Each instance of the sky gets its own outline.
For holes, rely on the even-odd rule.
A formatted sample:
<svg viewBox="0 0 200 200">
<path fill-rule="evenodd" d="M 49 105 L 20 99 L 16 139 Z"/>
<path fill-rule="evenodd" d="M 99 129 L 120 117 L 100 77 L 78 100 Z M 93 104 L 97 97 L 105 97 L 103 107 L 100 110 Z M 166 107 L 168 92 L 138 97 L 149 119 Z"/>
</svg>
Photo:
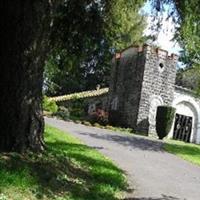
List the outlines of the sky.
<svg viewBox="0 0 200 200">
<path fill-rule="evenodd" d="M 162 21 L 163 25 L 161 31 L 159 32 L 157 40 L 153 43 L 163 49 L 168 51 L 169 53 L 173 53 L 178 54 L 181 49 L 177 42 L 173 41 L 172 41 L 174 33 L 175 33 L 174 24 L 171 18 L 167 20 L 166 21 L 167 12 L 166 10 L 166 13 L 164 13 L 164 20 Z M 144 32 L 145 35 L 147 35 L 151 33 L 150 26 L 151 28 L 151 22 L 153 17 L 151 15 L 151 5 L 149 0 L 144 6 L 142 9 L 143 14 L 144 13 L 148 16 L 147 19 L 148 25 L 145 31 Z M 167 10 L 167 6 L 166 9 Z"/>
</svg>

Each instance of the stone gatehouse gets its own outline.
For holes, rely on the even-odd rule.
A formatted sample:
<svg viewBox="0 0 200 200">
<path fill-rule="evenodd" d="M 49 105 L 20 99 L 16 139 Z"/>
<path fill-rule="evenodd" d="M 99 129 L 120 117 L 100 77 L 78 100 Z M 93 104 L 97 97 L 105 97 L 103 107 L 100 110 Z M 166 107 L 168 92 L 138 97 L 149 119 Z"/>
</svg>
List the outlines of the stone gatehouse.
<svg viewBox="0 0 200 200">
<path fill-rule="evenodd" d="M 157 106 L 162 105 L 168 105 L 176 107 L 176 114 L 172 128 L 169 137 L 189 142 L 200 143 L 200 100 L 194 97 L 191 91 L 189 90 L 175 85 L 176 71 L 178 56 L 174 54 L 168 56 L 168 52 L 164 50 L 146 45 L 142 46 L 132 46 L 124 50 L 120 53 L 116 54 L 112 61 L 112 65 L 111 80 L 109 90 L 108 103 L 108 107 L 110 114 L 110 119 L 116 124 L 121 126 L 130 127 L 139 132 L 143 132 L 147 134 L 155 134 L 155 121 Z"/>
</svg>

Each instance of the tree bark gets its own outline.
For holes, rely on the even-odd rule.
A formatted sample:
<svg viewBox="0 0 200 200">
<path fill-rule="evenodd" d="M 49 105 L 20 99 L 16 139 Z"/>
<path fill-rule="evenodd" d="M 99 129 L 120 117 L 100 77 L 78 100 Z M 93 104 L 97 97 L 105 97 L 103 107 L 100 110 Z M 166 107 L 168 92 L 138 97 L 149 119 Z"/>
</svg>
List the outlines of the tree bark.
<svg viewBox="0 0 200 200">
<path fill-rule="evenodd" d="M 44 145 L 43 137 L 44 125 L 41 102 L 42 102 L 43 69 L 43 67 L 47 51 L 49 20 L 49 0 L 25 0 L 1 0 L 1 14 L 3 15 L 1 18 L 1 26 L 2 35 L 0 63 L 0 126 L 0 151 L 16 151 L 23 152 L 27 150 L 39 151 L 43 149 Z"/>
</svg>

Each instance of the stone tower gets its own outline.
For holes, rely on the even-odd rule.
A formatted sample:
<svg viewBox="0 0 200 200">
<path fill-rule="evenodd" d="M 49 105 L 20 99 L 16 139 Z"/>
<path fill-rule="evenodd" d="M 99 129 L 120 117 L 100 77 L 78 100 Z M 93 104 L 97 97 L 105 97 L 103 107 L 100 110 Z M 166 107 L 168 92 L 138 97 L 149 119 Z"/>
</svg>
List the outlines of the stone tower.
<svg viewBox="0 0 200 200">
<path fill-rule="evenodd" d="M 111 79 L 109 91 L 109 101 L 110 121 L 116 125 L 133 128 L 135 131 L 142 132 L 146 134 L 155 132 L 155 118 L 157 106 L 162 105 L 171 105 L 173 99 L 175 78 L 176 76 L 176 68 L 178 57 L 173 53 L 170 57 L 167 51 L 157 48 L 156 49 L 147 45 L 141 46 L 132 46 L 124 50 L 120 53 L 116 54 L 115 58 L 113 58 L 112 63 Z"/>
</svg>

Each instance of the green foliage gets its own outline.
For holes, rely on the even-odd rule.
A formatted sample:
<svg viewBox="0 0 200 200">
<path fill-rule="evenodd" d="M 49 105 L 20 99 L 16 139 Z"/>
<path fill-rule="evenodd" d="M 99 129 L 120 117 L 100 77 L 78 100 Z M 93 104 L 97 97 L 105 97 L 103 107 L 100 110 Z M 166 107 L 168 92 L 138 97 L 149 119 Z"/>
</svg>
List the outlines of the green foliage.
<svg viewBox="0 0 200 200">
<path fill-rule="evenodd" d="M 78 118 L 83 117 L 85 113 L 82 107 L 74 108 L 74 107 L 70 109 L 71 116 L 78 117 Z"/>
<path fill-rule="evenodd" d="M 198 0 L 180 0 L 182 1 L 176 0 L 154 0 L 153 2 L 152 0 L 153 7 L 158 11 L 162 13 L 166 12 L 166 8 L 167 6 L 168 13 L 168 17 L 172 17 L 173 20 L 176 27 L 175 34 L 174 38 L 178 41 L 183 49 L 182 56 L 181 60 L 188 66 L 190 67 L 194 65 L 199 65 L 200 61 L 200 29 L 199 31 L 200 23 L 200 17 L 199 13 L 200 7 L 200 1 Z"/>
<path fill-rule="evenodd" d="M 83 99 L 74 99 L 70 104 L 70 109 L 69 107 L 70 111 L 70 114 L 75 117 L 78 117 L 79 118 L 84 116 L 85 114 L 85 106 L 86 106 Z"/>
<path fill-rule="evenodd" d="M 64 120 L 75 119 L 79 119 L 85 117 L 86 112 L 85 107 L 86 109 L 86 105 L 84 99 L 75 98 L 74 95 L 70 102 L 69 102 L 65 104 L 64 102 L 64 106 L 59 106 L 58 110 L 54 115 Z M 54 101 L 53 98 L 52 101 Z"/>
<path fill-rule="evenodd" d="M 186 83 L 193 87 L 192 88 L 199 97 L 200 93 L 200 41 L 200 17 L 199 13 L 200 7 L 200 1 L 193 0 L 189 1 L 185 0 L 184 1 L 180 1 L 180 3 L 178 7 L 177 7 L 180 17 L 180 19 L 181 23 L 180 23 L 178 39 L 180 43 L 184 50 L 182 53 L 182 57 L 181 58 L 182 60 L 186 65 L 187 66 L 185 74 L 183 75 L 187 76 L 182 78 L 184 79 L 188 82 Z"/>
<path fill-rule="evenodd" d="M 45 200 L 61 199 L 76 200 L 84 199 L 87 200 L 99 200 L 103 199 L 108 200 L 114 200 L 121 199 L 121 192 L 125 190 L 127 186 L 123 172 L 110 161 L 95 150 L 86 146 L 76 139 L 68 134 L 62 132 L 57 129 L 47 126 L 45 130 L 45 139 L 47 146 L 47 150 L 40 154 L 28 152 L 22 155 L 15 153 L 0 153 L 0 198 L 7 200 L 23 200 L 27 199 L 34 200 L 38 199 Z"/>
<path fill-rule="evenodd" d="M 70 118 L 70 113 L 69 109 L 63 106 L 59 106 L 58 109 L 58 110 L 54 115 L 58 117 L 59 118 L 63 119 L 64 120 L 69 120 Z"/>
<path fill-rule="evenodd" d="M 152 14 L 158 18 L 162 16 L 161 18 L 167 14 L 168 14 L 168 18 L 172 18 L 175 26 L 175 31 L 174 40 L 178 41 L 182 49 L 183 49 L 180 56 L 180 61 L 186 65 L 186 70 L 180 70 L 178 74 L 177 81 L 178 84 L 183 86 L 188 87 L 195 91 L 196 95 L 200 95 L 200 63 L 200 16 L 199 12 L 200 8 L 200 0 L 180 0 L 182 1 L 176 0 L 151 0 L 152 6 L 153 7 Z M 158 29 L 162 28 L 162 24 L 158 23 Z"/>
<path fill-rule="evenodd" d="M 90 0 L 87 1 L 77 0 L 75 4 L 73 1 L 65 1 L 65 3 L 58 6 L 54 14 L 54 24 L 51 38 L 53 42 L 52 46 L 53 50 L 45 66 L 45 91 L 48 96 L 52 96 L 66 94 L 74 92 L 94 89 L 98 83 L 103 87 L 108 86 L 110 71 L 110 61 L 114 53 L 115 52 L 132 44 L 140 42 L 144 40 L 142 33 L 145 27 L 146 23 L 145 17 L 138 14 L 139 9 L 143 4 L 143 0 L 136 1 L 130 0 L 98 0 L 100 1 Z"/>
<path fill-rule="evenodd" d="M 183 69 L 180 69 L 177 71 L 176 84 L 190 89 L 193 90 L 196 95 L 200 96 L 200 66 L 194 66 L 192 67 L 187 67 Z"/>
<path fill-rule="evenodd" d="M 141 36 L 146 25 L 146 20 L 145 16 L 138 14 L 139 9 L 143 6 L 144 1 L 142 0 L 138 1 L 128 0 L 110 0 L 106 2 L 105 7 L 105 34 L 108 41 L 111 46 L 112 47 L 119 51 L 123 49 L 132 44 L 137 44 L 144 41 L 146 39 Z"/>
<path fill-rule="evenodd" d="M 47 99 L 49 98 L 45 96 L 43 98 L 43 108 L 44 110 L 52 113 L 56 113 L 58 109 L 58 107 L 55 101 Z"/>
<path fill-rule="evenodd" d="M 166 137 L 170 130 L 172 125 L 175 113 L 175 108 L 168 106 L 159 106 L 157 107 L 156 122 L 156 129 L 159 139 L 164 139 L 162 138 Z"/>
<path fill-rule="evenodd" d="M 67 50 L 65 49 L 57 49 L 50 55 L 47 62 L 46 63 L 45 68 L 44 75 L 45 93 L 49 96 L 53 96 L 80 91 L 85 89 L 81 86 L 84 86 L 84 73 L 83 69 L 80 69 L 79 64 L 81 62 L 77 52 L 77 56 L 75 55 L 68 55 Z"/>
<path fill-rule="evenodd" d="M 138 14 L 138 10 L 142 7 L 144 0 L 135 1 L 133 0 L 103 0 L 97 1 L 93 0 L 85 1 L 77 0 L 75 4 L 73 1 L 67 1 L 63 4 L 59 4 L 56 8 L 54 14 L 54 21 L 53 32 L 51 36 L 51 41 L 53 41 L 53 51 L 48 60 L 45 69 L 45 73 L 46 95 L 59 95 L 78 91 L 82 91 L 92 89 L 98 84 L 107 87 L 110 68 L 110 60 L 114 52 L 134 43 L 139 43 L 145 40 L 141 34 L 145 27 L 145 17 Z M 200 7 L 199 1 L 193 0 L 190 1 L 186 0 L 181 1 L 175 0 L 152 0 L 153 9 L 152 14 L 155 18 L 161 16 L 157 13 L 168 13 L 168 17 L 172 17 L 176 28 L 175 34 L 174 38 L 178 41 L 183 49 L 181 60 L 189 67 L 194 66 L 199 68 L 200 58 L 200 18 L 199 11 Z M 195 92 L 199 93 L 200 88 L 195 88 Z M 158 23 L 158 30 L 163 26 Z M 153 24 L 152 28 L 155 28 L 155 24 Z"/>
<path fill-rule="evenodd" d="M 198 64 L 199 66 L 200 58 L 200 28 L 199 30 L 200 24 L 200 17 L 199 12 L 200 6 L 199 1 L 193 0 L 189 1 L 187 0 L 183 0 L 185 1 L 180 1 L 180 3 L 177 8 L 178 11 L 180 16 L 180 23 L 181 25 L 179 29 L 179 36 L 178 38 L 185 51 L 184 56 L 188 58 L 193 65 Z"/>
</svg>

